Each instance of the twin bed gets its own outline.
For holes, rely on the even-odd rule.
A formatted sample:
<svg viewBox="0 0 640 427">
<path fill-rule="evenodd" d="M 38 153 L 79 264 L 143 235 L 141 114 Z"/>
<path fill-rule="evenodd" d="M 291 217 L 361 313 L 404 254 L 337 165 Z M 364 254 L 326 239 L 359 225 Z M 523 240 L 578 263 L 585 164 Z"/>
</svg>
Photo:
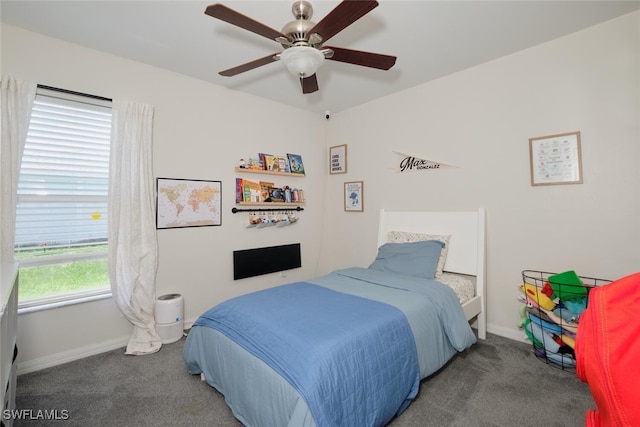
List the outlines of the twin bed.
<svg viewBox="0 0 640 427">
<path fill-rule="evenodd" d="M 420 381 L 439 370 L 458 352 L 463 351 L 477 341 L 469 322 L 475 322 L 478 337 L 482 339 L 486 333 L 484 305 L 485 233 L 484 209 L 471 212 L 392 212 L 381 210 L 378 234 L 378 255 L 368 268 L 348 268 L 306 281 L 279 286 L 228 300 L 205 312 L 191 327 L 184 349 L 184 358 L 189 374 L 201 374 L 208 384 L 220 391 L 237 419 L 247 426 L 323 427 L 328 426 L 383 426 L 405 410 L 418 391 Z"/>
</svg>

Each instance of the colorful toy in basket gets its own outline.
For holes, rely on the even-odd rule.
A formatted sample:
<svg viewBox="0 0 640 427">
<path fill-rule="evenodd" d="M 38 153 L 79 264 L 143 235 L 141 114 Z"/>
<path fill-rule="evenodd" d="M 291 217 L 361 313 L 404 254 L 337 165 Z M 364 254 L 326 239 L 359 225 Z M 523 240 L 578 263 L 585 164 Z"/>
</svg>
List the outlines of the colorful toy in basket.
<svg viewBox="0 0 640 427">
<path fill-rule="evenodd" d="M 575 271 L 572 270 L 554 275 L 548 277 L 548 282 L 553 290 L 554 298 L 564 301 L 569 301 L 578 300 L 586 296 L 587 296 L 587 290 L 582 281 Z"/>
<path fill-rule="evenodd" d="M 542 326 L 532 319 L 525 325 L 525 330 L 531 333 L 535 339 L 533 340 L 534 344 L 541 344 L 540 347 L 544 348 L 546 352 L 558 353 L 560 349 L 560 345 L 556 342 L 552 333 L 547 330 L 545 330 Z"/>
<path fill-rule="evenodd" d="M 536 286 L 530 283 L 526 283 L 521 286 L 521 290 L 525 293 L 527 297 L 534 302 L 539 306 L 547 310 L 552 310 L 555 308 L 556 304 Z"/>
<path fill-rule="evenodd" d="M 561 318 L 568 323 L 577 323 L 579 320 L 582 313 L 586 308 L 587 297 L 583 297 L 580 302 L 576 301 L 568 301 L 562 302 L 552 311 L 555 315 Z M 570 305 L 569 303 L 575 303 Z"/>
<path fill-rule="evenodd" d="M 524 311 L 520 310 L 521 321 L 519 326 L 523 328 L 529 340 L 533 343 L 535 356 L 561 368 L 575 368 L 576 364 L 575 354 L 576 336 L 581 316 L 586 309 L 588 301 L 588 295 L 591 288 L 609 281 L 579 276 L 572 270 L 561 273 L 551 273 L 529 270 L 524 270 L 523 275 L 523 284 L 518 287 L 524 294 L 518 298 L 526 304 Z"/>
</svg>

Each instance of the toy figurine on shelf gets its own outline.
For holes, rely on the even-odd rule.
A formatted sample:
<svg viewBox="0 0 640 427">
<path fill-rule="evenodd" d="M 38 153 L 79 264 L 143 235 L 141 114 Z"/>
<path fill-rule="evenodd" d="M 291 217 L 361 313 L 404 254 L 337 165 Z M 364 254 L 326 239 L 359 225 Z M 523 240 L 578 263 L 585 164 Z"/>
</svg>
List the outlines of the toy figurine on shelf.
<svg viewBox="0 0 640 427">
<path fill-rule="evenodd" d="M 261 169 L 260 164 L 258 159 L 255 159 L 251 157 L 249 158 L 248 169 L 254 170 Z"/>
<path fill-rule="evenodd" d="M 245 169 L 246 168 L 246 164 L 245 159 L 241 158 L 239 161 L 238 167 L 242 169 Z"/>
</svg>

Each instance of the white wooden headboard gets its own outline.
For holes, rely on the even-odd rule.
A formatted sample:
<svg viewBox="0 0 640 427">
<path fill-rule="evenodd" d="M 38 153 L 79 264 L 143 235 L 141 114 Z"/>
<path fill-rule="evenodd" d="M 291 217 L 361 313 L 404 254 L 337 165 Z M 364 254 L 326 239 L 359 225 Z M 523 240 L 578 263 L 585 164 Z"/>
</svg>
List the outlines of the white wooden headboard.
<svg viewBox="0 0 640 427">
<path fill-rule="evenodd" d="M 387 234 L 391 231 L 399 231 L 428 234 L 451 235 L 445 267 L 445 271 L 477 276 L 480 268 L 484 268 L 485 242 L 484 232 L 485 214 L 484 209 L 482 208 L 477 211 L 463 212 L 458 211 L 452 212 L 410 212 L 388 211 L 381 208 L 378 235 L 378 247 L 387 242 Z"/>
<path fill-rule="evenodd" d="M 387 236 L 390 231 L 398 231 L 427 234 L 450 235 L 448 253 L 444 269 L 449 272 L 474 276 L 476 280 L 476 298 L 470 307 L 463 307 L 468 318 L 477 316 L 479 327 L 479 337 L 484 338 L 486 328 L 485 301 L 485 270 L 486 266 L 485 251 L 485 208 L 480 208 L 476 211 L 388 211 L 381 209 L 380 213 L 378 235 L 378 247 L 387 242 Z"/>
</svg>

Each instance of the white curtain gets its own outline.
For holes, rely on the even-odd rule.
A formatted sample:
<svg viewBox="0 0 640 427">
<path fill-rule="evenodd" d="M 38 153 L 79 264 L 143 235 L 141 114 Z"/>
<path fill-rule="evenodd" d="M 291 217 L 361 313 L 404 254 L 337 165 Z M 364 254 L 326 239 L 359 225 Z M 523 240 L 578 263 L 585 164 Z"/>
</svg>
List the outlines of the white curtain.
<svg viewBox="0 0 640 427">
<path fill-rule="evenodd" d="M 108 218 L 109 216 L 109 271 L 112 293 L 117 306 L 134 327 L 125 354 L 143 355 L 157 352 L 162 347 L 162 341 L 156 329 L 154 319 L 155 297 L 155 283 L 158 260 L 157 238 L 155 224 L 155 213 L 152 156 L 153 107 L 134 103 L 113 102 L 112 141 L 110 160 Z"/>
<path fill-rule="evenodd" d="M 0 132 L 1 136 L 0 147 L 0 262 L 14 262 L 15 225 L 17 194 L 17 188 L 21 161 L 25 146 L 30 118 L 36 91 L 36 84 L 21 81 L 12 77 L 2 77 L 0 84 Z"/>
</svg>

